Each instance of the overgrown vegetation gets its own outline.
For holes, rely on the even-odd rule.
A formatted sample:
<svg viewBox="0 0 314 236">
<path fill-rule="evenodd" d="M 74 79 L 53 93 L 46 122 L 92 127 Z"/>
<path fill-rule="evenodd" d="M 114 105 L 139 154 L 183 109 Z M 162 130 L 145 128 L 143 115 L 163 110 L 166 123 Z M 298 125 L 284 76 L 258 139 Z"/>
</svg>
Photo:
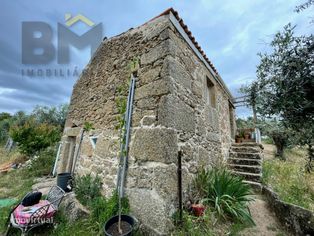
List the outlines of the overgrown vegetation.
<svg viewBox="0 0 314 236">
<path fill-rule="evenodd" d="M 310 210 L 314 211 L 314 173 L 308 173 L 304 171 L 306 160 L 306 152 L 303 148 L 298 147 L 291 149 L 285 149 L 284 154 L 286 161 L 284 161 L 277 159 L 264 160 L 263 165 L 263 183 L 272 187 L 282 200 L 293 204 L 301 206 Z"/>
<path fill-rule="evenodd" d="M 116 191 L 113 192 L 111 197 L 107 199 L 108 198 L 103 197 L 101 193 L 102 184 L 100 178 L 97 176 L 93 178 L 90 174 L 75 178 L 75 192 L 78 199 L 82 204 L 88 207 L 91 211 L 91 215 L 89 219 L 87 224 L 92 231 L 96 234 L 101 233 L 103 225 L 109 218 L 118 214 L 119 206 L 119 201 L 118 196 Z M 123 215 L 129 213 L 129 204 L 127 198 L 122 198 L 121 202 L 122 210 Z"/>
<path fill-rule="evenodd" d="M 91 205 L 91 204 L 95 199 L 100 197 L 101 195 L 100 188 L 101 190 L 102 184 L 100 179 L 98 176 L 94 177 L 90 176 L 92 175 L 90 174 L 82 176 L 78 176 L 75 178 L 74 187 L 77 199 L 84 205 Z"/>
<path fill-rule="evenodd" d="M 219 216 L 225 219 L 229 219 L 241 221 L 243 223 L 249 223 L 254 224 L 247 206 L 248 203 L 253 200 L 252 196 L 251 187 L 247 184 L 243 182 L 241 178 L 232 174 L 225 169 L 218 168 L 214 168 L 210 170 L 204 169 L 198 173 L 194 181 L 195 190 L 197 191 L 199 196 L 201 197 L 201 201 L 206 204 L 212 206 Z"/>
<path fill-rule="evenodd" d="M 194 216 L 189 208 L 185 209 L 183 213 L 183 221 L 173 235 L 212 235 L 223 234 L 234 235 L 239 231 L 246 227 L 254 225 L 254 222 L 248 209 L 248 203 L 253 200 L 251 193 L 251 189 L 249 185 L 243 182 L 241 178 L 233 175 L 222 167 L 223 168 L 214 168 L 209 170 L 203 169 L 200 170 L 194 179 L 191 188 L 190 199 L 191 203 L 203 203 L 206 207 L 204 215 L 199 217 Z M 178 225 L 178 212 L 174 216 L 175 221 Z"/>
<path fill-rule="evenodd" d="M 30 114 L 20 111 L 13 115 L 6 113 L 0 113 L 0 143 L 3 144 L 10 136 L 17 145 L 20 152 L 30 157 L 38 153 L 48 147 L 52 146 L 57 143 L 60 139 L 63 128 L 65 122 L 68 106 L 66 105 L 62 105 L 58 107 L 37 106 Z"/>
<path fill-rule="evenodd" d="M 21 153 L 25 154 L 28 156 L 32 156 L 48 147 L 53 146 L 56 142 L 60 140 L 61 134 L 59 128 L 52 125 L 46 124 L 45 123 L 39 124 L 32 117 L 21 126 L 14 126 L 10 128 L 10 135 L 12 139 L 16 142 L 19 149 Z"/>
<path fill-rule="evenodd" d="M 50 147 L 44 150 L 43 150 L 34 158 L 33 159 L 28 167 L 28 175 L 36 177 L 47 176 L 52 173 L 52 171 L 56 155 L 56 148 L 54 147 Z"/>
</svg>

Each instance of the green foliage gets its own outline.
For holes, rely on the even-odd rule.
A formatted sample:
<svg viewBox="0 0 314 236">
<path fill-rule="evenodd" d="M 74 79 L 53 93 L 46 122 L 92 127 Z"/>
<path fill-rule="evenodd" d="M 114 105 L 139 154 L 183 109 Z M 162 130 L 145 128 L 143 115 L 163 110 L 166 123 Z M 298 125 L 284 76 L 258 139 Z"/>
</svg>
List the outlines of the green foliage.
<svg viewBox="0 0 314 236">
<path fill-rule="evenodd" d="M 53 106 L 52 107 L 42 106 L 36 106 L 32 112 L 31 116 L 35 118 L 38 123 L 43 123 L 59 127 L 62 132 L 65 122 L 68 111 L 68 104 L 64 104 L 57 107 Z"/>
<path fill-rule="evenodd" d="M 69 223 L 67 219 L 64 214 L 63 209 L 59 212 L 58 212 L 56 220 L 57 224 L 53 231 L 50 235 L 62 236 L 83 235 L 103 235 L 103 227 L 106 221 L 113 216 L 118 215 L 118 200 L 117 195 L 114 191 L 111 198 L 107 199 L 103 197 L 98 197 L 93 200 L 88 207 L 91 211 L 91 215 L 87 218 L 79 220 L 73 223 Z M 128 201 L 125 197 L 122 201 L 122 213 L 127 214 L 129 211 Z"/>
<path fill-rule="evenodd" d="M 10 120 L 12 116 L 9 113 L 3 112 L 1 113 L 0 114 L 0 143 L 4 142 L 7 138 L 8 136 L 8 132 L 10 125 Z"/>
<path fill-rule="evenodd" d="M 119 201 L 118 197 L 117 192 L 114 191 L 109 199 L 107 199 L 103 197 L 99 197 L 94 200 L 90 206 L 92 213 L 91 217 L 93 222 L 97 222 L 97 224 L 95 224 L 99 226 L 99 230 L 101 230 L 103 223 L 110 219 L 113 216 L 117 215 L 119 210 Z M 126 214 L 129 213 L 129 203 L 127 198 L 122 198 L 121 201 L 121 210 L 122 214 Z"/>
<path fill-rule="evenodd" d="M 195 187 L 201 197 L 203 194 L 203 202 L 212 205 L 218 214 L 220 216 L 224 218 L 230 217 L 243 223 L 247 223 L 254 224 L 251 216 L 247 206 L 248 203 L 254 199 L 251 196 L 251 189 L 249 185 L 243 182 L 241 178 L 233 175 L 225 169 L 219 169 L 215 168 L 210 170 L 202 170 L 196 177 L 194 181 Z"/>
<path fill-rule="evenodd" d="M 29 170 L 28 175 L 34 176 L 37 177 L 45 176 L 49 175 L 52 171 L 53 166 L 54 164 L 56 153 L 56 152 L 55 148 L 51 147 L 41 151 L 38 153 L 38 157 L 34 158 L 31 163 L 31 164 L 28 169 Z"/>
<path fill-rule="evenodd" d="M 84 205 L 89 205 L 96 199 L 100 197 L 101 197 L 101 190 L 102 184 L 100 179 L 99 176 L 93 177 L 89 174 L 87 175 L 82 176 L 78 176 L 75 178 L 74 185 L 74 189 L 78 200 Z"/>
<path fill-rule="evenodd" d="M 263 162 L 263 178 L 262 180 L 265 185 L 271 186 L 283 201 L 297 205 L 301 206 L 310 210 L 314 211 L 314 173 L 306 173 L 304 170 L 305 155 L 305 151 L 298 148 L 292 149 L 287 149 L 284 154 L 288 158 L 285 162 L 279 159 L 265 160 Z"/>
<path fill-rule="evenodd" d="M 4 120 L 0 120 L 0 143 L 2 143 L 6 141 L 8 137 L 9 127 L 10 129 L 10 119 L 2 119 Z"/>
<path fill-rule="evenodd" d="M 314 5 L 314 0 L 307 0 L 307 1 L 297 6 L 296 5 L 295 11 L 298 12 L 298 13 L 303 11 L 307 9 L 308 8 L 309 8 Z"/>
<path fill-rule="evenodd" d="M 131 72 L 135 72 L 137 71 L 139 67 L 140 59 L 137 57 L 135 57 L 130 61 L 128 66 Z"/>
<path fill-rule="evenodd" d="M 314 35 L 309 35 L 295 36 L 294 31 L 295 27 L 288 23 L 281 32 L 276 33 L 270 45 L 272 49 L 271 53 L 260 53 L 260 63 L 257 68 L 257 80 L 241 90 L 243 93 L 249 96 L 248 104 L 255 107 L 258 113 L 264 117 L 279 117 L 284 127 L 288 129 L 292 132 L 294 143 L 304 145 L 313 145 L 314 140 L 314 111 L 313 113 L 314 101 L 312 93 L 314 89 L 314 75 L 313 71 L 314 59 Z M 275 138 L 282 137 L 282 133 L 278 133 Z M 309 7 L 305 4 L 300 10 L 305 6 Z"/>
<path fill-rule="evenodd" d="M 90 131 L 95 129 L 92 123 L 88 122 L 85 122 L 84 125 L 83 129 L 85 130 L 83 131 Z"/>
<path fill-rule="evenodd" d="M 99 177 L 97 175 L 94 179 L 90 174 L 80 177 L 75 178 L 75 185 L 74 189 L 78 200 L 84 205 L 91 209 L 91 216 L 89 220 L 92 223 L 90 227 L 93 232 L 101 232 L 104 223 L 112 217 L 118 214 L 119 206 L 119 201 L 118 196 L 116 191 L 113 192 L 111 197 L 107 199 L 101 195 L 101 191 L 102 184 Z M 127 198 L 122 198 L 121 201 L 122 213 L 127 214 L 129 211 L 129 204 Z"/>
<path fill-rule="evenodd" d="M 94 224 L 91 220 L 90 218 L 84 219 L 80 219 L 74 222 L 69 222 L 65 214 L 64 209 L 61 208 L 58 212 L 55 218 L 55 223 L 56 221 L 55 227 L 49 232 L 47 232 L 47 235 L 62 236 L 81 236 L 79 235 L 89 236 L 98 235 L 94 230 Z"/>
<path fill-rule="evenodd" d="M 236 125 L 238 129 L 241 129 L 254 128 L 254 124 L 253 117 L 247 117 L 246 119 L 238 118 L 236 120 Z"/>
<path fill-rule="evenodd" d="M 61 134 L 59 128 L 52 125 L 41 123 L 43 124 L 38 124 L 34 119 L 30 118 L 30 119 L 26 121 L 23 125 L 19 126 L 14 126 L 10 128 L 10 135 L 15 142 L 17 142 L 18 147 L 21 152 L 29 156 L 31 156 L 48 147 L 53 145 L 60 140 Z"/>
<path fill-rule="evenodd" d="M 183 211 L 182 224 L 178 225 L 177 225 L 177 229 L 172 233 L 172 235 L 177 236 L 184 236 L 189 235 L 198 236 L 209 235 L 207 236 L 214 235 L 215 235 L 212 229 L 214 225 L 214 220 L 215 220 L 211 212 L 206 210 L 204 216 L 198 217 L 194 216 L 190 214 L 186 211 Z M 178 223 L 178 212 L 176 212 L 173 217 L 176 224 L 179 224 Z"/>
</svg>

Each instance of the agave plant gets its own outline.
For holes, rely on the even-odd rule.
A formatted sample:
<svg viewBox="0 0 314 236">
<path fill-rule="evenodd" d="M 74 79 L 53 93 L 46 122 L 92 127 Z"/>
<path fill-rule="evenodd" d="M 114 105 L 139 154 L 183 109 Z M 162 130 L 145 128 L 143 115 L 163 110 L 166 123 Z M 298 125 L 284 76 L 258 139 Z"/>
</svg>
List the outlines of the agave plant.
<svg viewBox="0 0 314 236">
<path fill-rule="evenodd" d="M 198 176 L 194 179 L 194 184 L 198 183 L 198 186 L 194 186 L 199 189 L 199 191 L 204 193 L 206 195 L 202 202 L 213 205 L 218 214 L 224 218 L 229 217 L 240 221 L 244 223 L 254 224 L 254 222 L 249 211 L 248 207 L 248 203 L 253 200 L 251 193 L 251 188 L 248 184 L 244 183 L 240 177 L 235 176 L 228 171 L 224 169 L 215 169 L 209 170 L 202 170 Z"/>
</svg>

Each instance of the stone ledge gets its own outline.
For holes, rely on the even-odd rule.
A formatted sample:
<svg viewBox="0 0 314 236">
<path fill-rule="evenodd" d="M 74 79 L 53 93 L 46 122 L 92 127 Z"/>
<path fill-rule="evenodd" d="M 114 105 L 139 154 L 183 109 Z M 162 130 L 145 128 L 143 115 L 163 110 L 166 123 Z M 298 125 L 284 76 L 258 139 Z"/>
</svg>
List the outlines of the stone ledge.
<svg viewBox="0 0 314 236">
<path fill-rule="evenodd" d="M 290 204 L 280 200 L 278 195 L 270 188 L 266 186 L 263 186 L 262 192 L 266 197 L 269 204 L 275 213 L 278 219 L 285 224 L 285 226 L 294 231 L 295 235 L 314 235 L 314 212 L 312 212 L 299 206 L 293 205 L 295 204 Z"/>
</svg>

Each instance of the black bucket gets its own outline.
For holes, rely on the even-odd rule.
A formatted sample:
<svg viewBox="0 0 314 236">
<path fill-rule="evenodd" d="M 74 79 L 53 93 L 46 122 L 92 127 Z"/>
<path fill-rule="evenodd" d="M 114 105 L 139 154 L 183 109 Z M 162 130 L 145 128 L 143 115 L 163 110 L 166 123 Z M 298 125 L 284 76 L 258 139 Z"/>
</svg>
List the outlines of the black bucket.
<svg viewBox="0 0 314 236">
<path fill-rule="evenodd" d="M 57 186 L 58 186 L 66 192 L 68 192 L 72 190 L 68 188 L 68 186 L 70 183 L 72 179 L 71 173 L 65 172 L 66 173 L 61 173 L 57 175 Z"/>
<path fill-rule="evenodd" d="M 136 231 L 137 230 L 138 222 L 134 217 L 127 215 L 121 215 L 121 222 L 125 222 L 130 225 L 130 230 L 127 230 L 129 231 L 122 233 L 124 234 L 119 234 L 119 236 L 132 236 L 134 231 Z M 104 229 L 104 235 L 107 236 L 114 236 L 108 232 L 108 229 L 113 225 L 119 221 L 119 216 L 117 215 L 108 220 L 105 224 Z"/>
</svg>

